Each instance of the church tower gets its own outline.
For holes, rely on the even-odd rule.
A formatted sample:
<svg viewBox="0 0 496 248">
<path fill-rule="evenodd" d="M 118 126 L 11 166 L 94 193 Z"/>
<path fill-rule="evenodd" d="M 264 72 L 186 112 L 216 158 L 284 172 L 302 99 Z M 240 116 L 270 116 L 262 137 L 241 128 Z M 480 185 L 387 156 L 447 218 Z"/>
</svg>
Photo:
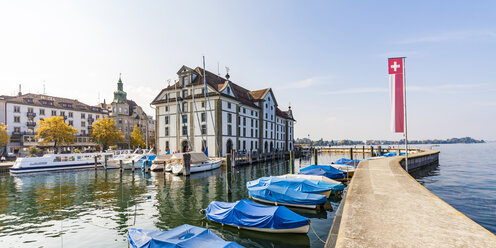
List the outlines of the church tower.
<svg viewBox="0 0 496 248">
<path fill-rule="evenodd" d="M 127 93 L 123 91 L 123 84 L 121 79 L 121 75 L 119 75 L 119 79 L 117 85 L 117 91 L 114 91 L 114 97 L 113 102 L 118 103 L 126 103 L 127 101 Z"/>
</svg>

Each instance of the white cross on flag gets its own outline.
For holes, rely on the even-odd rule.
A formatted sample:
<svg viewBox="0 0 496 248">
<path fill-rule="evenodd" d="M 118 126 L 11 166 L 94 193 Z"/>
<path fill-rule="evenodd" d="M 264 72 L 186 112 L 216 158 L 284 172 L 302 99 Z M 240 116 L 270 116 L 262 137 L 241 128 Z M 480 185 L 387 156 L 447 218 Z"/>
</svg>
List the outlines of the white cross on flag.
<svg viewBox="0 0 496 248">
<path fill-rule="evenodd" d="M 405 72 L 404 64 L 405 58 L 389 58 L 388 61 L 390 91 L 391 109 L 391 126 L 392 132 L 399 133 L 403 133 L 405 129 L 405 93 L 404 70 Z"/>
</svg>

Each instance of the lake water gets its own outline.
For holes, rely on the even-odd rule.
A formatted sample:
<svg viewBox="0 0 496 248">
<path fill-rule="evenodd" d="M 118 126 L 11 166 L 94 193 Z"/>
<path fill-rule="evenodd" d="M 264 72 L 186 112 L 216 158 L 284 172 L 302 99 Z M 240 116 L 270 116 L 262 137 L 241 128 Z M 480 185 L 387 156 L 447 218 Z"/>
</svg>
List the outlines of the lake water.
<svg viewBox="0 0 496 248">
<path fill-rule="evenodd" d="M 318 239 L 326 240 L 336 210 L 339 205 L 339 199 L 331 199 L 332 210 L 315 211 L 294 209 L 292 210 L 311 219 L 312 230 L 306 235 L 274 235 L 236 229 L 205 221 L 199 210 L 206 208 L 212 200 L 228 201 L 225 184 L 225 176 L 221 168 L 210 172 L 195 174 L 187 178 L 160 173 L 147 173 L 125 171 L 121 174 L 118 170 L 85 170 L 12 176 L 7 173 L 0 174 L 0 247 L 127 247 L 126 232 L 130 227 L 167 230 L 183 224 L 188 224 L 210 228 L 224 239 L 237 242 L 246 247 L 323 247 L 323 243 Z M 496 234 L 496 143 L 470 144 L 443 145 L 432 148 L 441 150 L 440 165 L 418 172 L 413 175 L 422 184 L 441 198 L 492 232 Z M 264 176 L 285 174 L 289 172 L 289 163 L 281 161 L 235 167 L 232 188 L 232 201 L 247 198 L 246 182 Z M 342 157 L 338 154 L 321 154 L 318 163 L 328 163 Z M 295 169 L 309 165 L 310 160 L 296 160 Z"/>
</svg>

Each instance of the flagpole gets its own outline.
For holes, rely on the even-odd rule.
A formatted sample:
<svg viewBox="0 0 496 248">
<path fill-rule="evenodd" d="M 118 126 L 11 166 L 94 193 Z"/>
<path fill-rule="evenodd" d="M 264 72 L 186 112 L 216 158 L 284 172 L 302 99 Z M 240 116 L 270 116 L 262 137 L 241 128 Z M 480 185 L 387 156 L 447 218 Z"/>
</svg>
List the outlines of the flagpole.
<svg viewBox="0 0 496 248">
<path fill-rule="evenodd" d="M 406 61 L 406 57 L 403 57 L 403 84 L 404 104 L 404 126 L 405 146 L 405 169 L 408 174 L 408 152 L 407 125 L 407 118 L 406 91 L 406 73 L 405 67 Z"/>
</svg>

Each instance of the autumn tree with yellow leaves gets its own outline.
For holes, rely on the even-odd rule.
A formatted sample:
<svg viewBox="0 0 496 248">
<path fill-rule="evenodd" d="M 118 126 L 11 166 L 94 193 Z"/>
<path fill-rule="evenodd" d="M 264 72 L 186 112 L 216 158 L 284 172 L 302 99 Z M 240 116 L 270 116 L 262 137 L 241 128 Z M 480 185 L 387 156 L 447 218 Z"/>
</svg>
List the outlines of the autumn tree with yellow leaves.
<svg viewBox="0 0 496 248">
<path fill-rule="evenodd" d="M 66 145 L 74 143 L 76 134 L 79 131 L 66 123 L 65 122 L 63 116 L 52 116 L 38 121 L 38 126 L 40 126 L 36 129 L 37 135 L 34 137 L 44 144 L 52 142 L 54 143 L 55 153 L 57 150 L 57 145 Z"/>
<path fill-rule="evenodd" d="M 8 134 L 7 125 L 5 125 L 2 123 L 0 123 L 0 148 L 5 148 L 9 141 L 10 136 Z"/>
<path fill-rule="evenodd" d="M 146 145 L 143 139 L 143 135 L 141 131 L 138 126 L 139 125 L 135 125 L 131 134 L 131 146 L 134 147 L 139 147 L 143 148 L 147 146 Z"/>
<path fill-rule="evenodd" d="M 103 150 L 106 150 L 108 146 L 114 145 L 123 140 L 124 138 L 122 131 L 118 129 L 114 120 L 114 119 L 108 117 L 98 118 L 98 120 L 92 124 L 92 130 L 91 135 L 95 140 L 97 142 L 103 146 Z"/>
</svg>

